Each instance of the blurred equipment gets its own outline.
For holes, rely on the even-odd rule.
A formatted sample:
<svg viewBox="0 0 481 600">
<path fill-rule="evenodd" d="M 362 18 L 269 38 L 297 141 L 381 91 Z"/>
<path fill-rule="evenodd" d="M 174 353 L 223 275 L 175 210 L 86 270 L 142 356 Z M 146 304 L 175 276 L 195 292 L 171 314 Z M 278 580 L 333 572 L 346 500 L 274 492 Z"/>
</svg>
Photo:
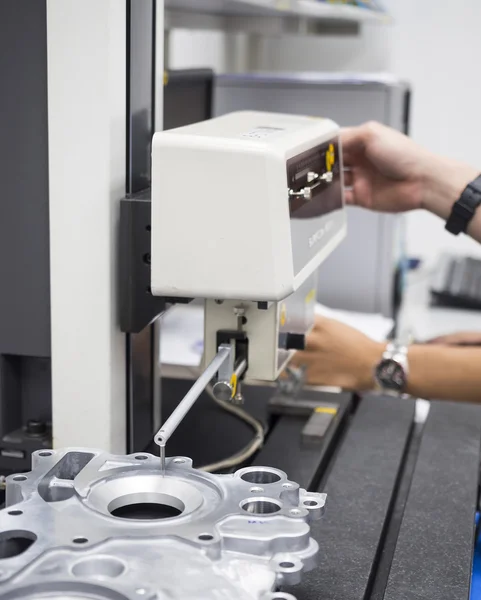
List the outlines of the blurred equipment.
<svg viewBox="0 0 481 600">
<path fill-rule="evenodd" d="M 481 310 L 481 259 L 443 254 L 439 260 L 432 278 L 430 290 L 433 303 L 443 306 L 459 308 Z"/>
<path fill-rule="evenodd" d="M 345 236 L 342 165 L 338 126 L 333 121 L 258 112 L 239 112 L 171 131 L 156 133 L 153 142 L 152 165 L 152 242 L 151 285 L 152 295 L 170 298 L 206 298 L 204 355 L 205 365 L 212 361 L 222 345 L 233 349 L 223 380 L 235 396 L 236 382 L 246 374 L 248 379 L 275 381 L 295 351 L 304 348 L 304 337 L 314 322 L 316 271 Z M 188 248 L 195 252 L 195 260 L 190 260 Z M 244 360 L 245 365 L 238 374 L 237 368 Z"/>
<path fill-rule="evenodd" d="M 187 69 L 183 70 L 174 70 L 166 71 L 164 75 L 164 93 L 163 97 L 164 131 L 206 120 L 213 116 L 214 72 L 209 69 Z"/>
<path fill-rule="evenodd" d="M 372 75 L 323 73 L 303 74 L 267 74 L 221 75 L 216 78 L 214 114 L 220 115 L 236 110 L 268 110 L 272 112 L 303 114 L 323 117 L 327 115 L 342 126 L 354 126 L 370 120 L 376 120 L 407 133 L 409 128 L 410 90 L 408 85 L 388 75 Z M 335 308 L 365 312 L 380 313 L 388 317 L 395 316 L 402 297 L 405 264 L 404 255 L 404 216 L 377 214 L 350 207 L 347 209 L 349 233 L 347 241 L 336 250 L 330 260 L 319 269 L 319 282 L 318 299 L 322 303 Z"/>
</svg>

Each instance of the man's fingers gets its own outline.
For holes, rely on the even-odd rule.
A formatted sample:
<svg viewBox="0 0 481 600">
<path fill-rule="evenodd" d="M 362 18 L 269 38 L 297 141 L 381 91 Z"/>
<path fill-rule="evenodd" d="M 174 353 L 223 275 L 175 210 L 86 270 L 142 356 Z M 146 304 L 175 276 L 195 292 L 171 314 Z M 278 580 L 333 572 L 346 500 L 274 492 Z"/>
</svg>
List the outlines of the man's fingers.
<svg viewBox="0 0 481 600">
<path fill-rule="evenodd" d="M 345 170 L 344 171 L 344 180 L 345 186 L 350 187 L 352 187 L 354 179 L 353 173 L 351 169 L 347 169 Z"/>
<path fill-rule="evenodd" d="M 352 189 L 348 190 L 345 190 L 344 196 L 346 205 L 354 205 L 355 203 L 354 193 Z"/>
<path fill-rule="evenodd" d="M 348 157 L 351 152 L 358 152 L 364 149 L 368 140 L 372 134 L 372 124 L 368 123 L 357 127 L 349 127 L 341 129 L 341 140 L 343 148 L 347 156 Z"/>
</svg>

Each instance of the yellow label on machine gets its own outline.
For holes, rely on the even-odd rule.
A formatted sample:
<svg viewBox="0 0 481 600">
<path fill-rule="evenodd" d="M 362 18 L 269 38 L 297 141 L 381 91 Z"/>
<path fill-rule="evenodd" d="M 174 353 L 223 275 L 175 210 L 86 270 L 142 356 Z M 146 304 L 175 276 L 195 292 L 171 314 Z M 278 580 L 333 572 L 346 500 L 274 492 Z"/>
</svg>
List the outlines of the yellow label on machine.
<svg viewBox="0 0 481 600">
<path fill-rule="evenodd" d="M 230 383 L 232 387 L 232 392 L 231 399 L 233 399 L 235 395 L 237 390 L 237 386 L 238 380 L 237 376 L 234 372 L 231 378 Z"/>
<path fill-rule="evenodd" d="M 338 411 L 336 408 L 330 407 L 320 407 L 322 406 L 315 408 L 315 413 L 324 414 L 336 415 Z"/>
<path fill-rule="evenodd" d="M 331 172 L 335 163 L 335 149 L 333 144 L 330 144 L 329 147 L 328 151 L 326 153 L 326 168 L 328 172 Z"/>
</svg>

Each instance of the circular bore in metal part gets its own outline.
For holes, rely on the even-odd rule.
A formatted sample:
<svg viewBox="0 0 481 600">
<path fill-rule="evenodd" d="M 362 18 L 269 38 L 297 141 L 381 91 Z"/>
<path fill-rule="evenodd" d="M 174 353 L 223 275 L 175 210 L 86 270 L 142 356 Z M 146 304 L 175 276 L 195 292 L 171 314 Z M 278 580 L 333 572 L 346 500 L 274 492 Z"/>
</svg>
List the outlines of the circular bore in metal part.
<svg viewBox="0 0 481 600">
<path fill-rule="evenodd" d="M 247 482 L 255 484 L 271 484 L 279 482 L 281 480 L 281 476 L 277 473 L 273 471 L 265 470 L 254 470 L 245 472 L 241 475 L 241 479 Z"/>
<path fill-rule="evenodd" d="M 41 457 L 49 457 L 53 455 L 53 452 L 49 451 L 43 451 L 39 453 L 40 458 Z"/>
<path fill-rule="evenodd" d="M 272 499 L 268 498 L 252 498 L 246 500 L 241 503 L 241 507 L 245 512 L 258 515 L 273 514 L 278 512 L 282 509 L 281 505 Z"/>
<path fill-rule="evenodd" d="M 198 540 L 206 542 L 211 541 L 214 539 L 214 536 L 210 534 L 202 534 L 198 536 Z"/>
<path fill-rule="evenodd" d="M 12 511 L 8 511 L 8 514 L 12 516 L 18 516 L 23 514 L 23 511 L 21 510 L 10 510 Z"/>
<path fill-rule="evenodd" d="M 303 502 L 304 505 L 308 507 L 314 507 L 318 506 L 318 503 L 315 501 L 309 500 L 307 500 Z"/>
<path fill-rule="evenodd" d="M 201 508 L 207 497 L 210 506 L 214 507 L 221 497 L 220 491 L 210 486 L 195 485 L 177 476 L 163 476 L 159 473 L 154 473 L 137 469 L 120 476 L 103 480 L 101 485 L 95 485 L 89 494 L 85 505 L 107 516 L 140 521 L 145 520 L 156 520 L 174 517 L 182 513 L 182 517 Z M 179 460 L 187 461 L 183 457 Z"/>
<path fill-rule="evenodd" d="M 143 461 L 144 460 L 148 460 L 149 457 L 145 455 L 136 455 L 135 458 L 137 460 Z"/>
<path fill-rule="evenodd" d="M 162 493 L 133 493 L 118 497 L 108 505 L 108 510 L 111 515 L 118 518 L 137 520 L 159 520 L 176 517 L 181 515 L 185 509 L 185 504 L 178 498 L 168 494 Z"/>
<path fill-rule="evenodd" d="M 264 488 L 260 487 L 252 487 L 251 489 L 250 487 L 250 492 L 253 493 L 262 493 L 264 492 Z"/>
<path fill-rule="evenodd" d="M 293 562 L 285 561 L 280 563 L 279 562 L 279 566 L 284 569 L 290 569 L 295 567 L 295 565 Z"/>
<path fill-rule="evenodd" d="M 186 463 L 185 459 L 181 458 L 176 458 L 173 460 L 174 464 L 184 464 Z"/>
<path fill-rule="evenodd" d="M 13 477 L 13 481 L 19 482 L 28 480 L 27 479 L 27 477 L 23 475 L 17 475 Z"/>
<path fill-rule="evenodd" d="M 97 583 L 91 583 L 76 581 L 67 582 L 57 581 L 59 582 L 38 582 L 33 585 L 14 588 L 5 593 L 0 593 L 0 600 L 108 600 L 127 600 L 127 597 L 116 591 L 107 588 Z"/>
<path fill-rule="evenodd" d="M 119 577 L 125 570 L 125 566 L 123 562 L 117 558 L 106 556 L 100 556 L 98 557 L 91 557 L 80 561 L 73 565 L 72 570 L 72 574 L 77 577 L 88 579 L 102 579 Z"/>
</svg>

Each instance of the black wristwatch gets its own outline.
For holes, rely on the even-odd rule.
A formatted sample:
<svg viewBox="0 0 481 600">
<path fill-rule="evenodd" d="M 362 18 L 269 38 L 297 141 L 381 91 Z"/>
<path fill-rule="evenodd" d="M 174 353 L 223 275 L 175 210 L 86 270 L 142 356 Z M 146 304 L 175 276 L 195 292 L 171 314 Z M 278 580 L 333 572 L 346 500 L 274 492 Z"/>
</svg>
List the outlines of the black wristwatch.
<svg viewBox="0 0 481 600">
<path fill-rule="evenodd" d="M 478 208 L 481 204 L 481 174 L 466 187 L 458 201 L 454 205 L 446 224 L 445 229 L 456 236 L 461 232 L 465 233 L 471 220 L 474 216 Z"/>
<path fill-rule="evenodd" d="M 408 358 L 408 346 L 400 342 L 393 341 L 388 344 L 385 351 L 382 356 L 381 360 L 375 368 L 374 376 L 377 389 L 385 393 L 398 395 L 404 393 L 407 383 L 407 379 L 409 371 Z"/>
</svg>

